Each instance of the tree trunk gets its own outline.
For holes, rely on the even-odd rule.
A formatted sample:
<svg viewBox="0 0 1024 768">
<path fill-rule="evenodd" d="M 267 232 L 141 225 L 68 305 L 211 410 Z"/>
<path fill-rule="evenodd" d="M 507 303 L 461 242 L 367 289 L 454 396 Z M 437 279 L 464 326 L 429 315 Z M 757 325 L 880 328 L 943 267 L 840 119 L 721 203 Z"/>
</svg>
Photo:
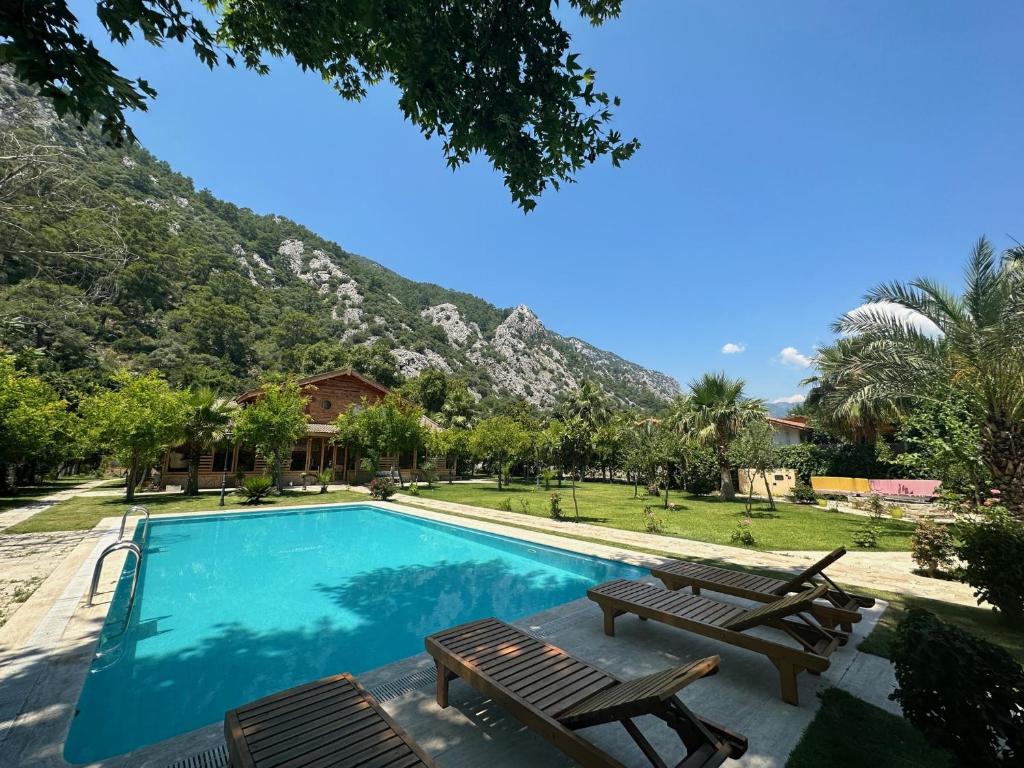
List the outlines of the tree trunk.
<svg viewBox="0 0 1024 768">
<path fill-rule="evenodd" d="M 572 497 L 574 506 L 575 518 L 575 522 L 579 523 L 579 513 L 577 500 L 576 493 L 576 473 L 574 470 L 571 478 L 572 482 Z"/>
<path fill-rule="evenodd" d="M 126 501 L 131 503 L 134 499 L 135 491 L 135 487 L 139 479 L 139 463 L 138 458 L 133 457 L 129 463 L 126 479 Z"/>
<path fill-rule="evenodd" d="M 283 493 L 284 488 L 283 483 L 283 456 L 275 455 L 273 464 L 275 471 L 275 482 L 278 493 Z"/>
<path fill-rule="evenodd" d="M 200 452 L 194 448 L 190 448 L 189 455 L 188 477 L 186 487 L 186 496 L 199 496 L 199 468 Z"/>
<path fill-rule="evenodd" d="M 1024 521 L 1024 424 L 1008 422 L 1001 420 L 990 420 L 983 427 L 981 437 L 981 450 L 983 461 L 991 473 L 995 486 L 1000 492 L 1000 501 L 1017 520 Z"/>
<path fill-rule="evenodd" d="M 732 481 L 731 472 L 731 467 L 727 455 L 727 442 L 720 436 L 717 443 L 717 457 L 720 470 L 720 476 L 721 480 L 720 493 L 723 499 L 731 501 L 735 500 L 735 489 Z"/>
<path fill-rule="evenodd" d="M 762 478 L 764 481 L 766 491 L 768 495 L 769 507 L 771 511 L 775 511 L 776 508 L 772 492 L 770 486 L 769 482 L 767 478 L 766 472 L 762 471 Z"/>
<path fill-rule="evenodd" d="M 501 456 L 499 456 L 498 459 L 497 473 L 498 481 L 498 489 L 499 491 L 503 489 L 502 479 L 503 477 L 503 461 Z"/>
</svg>

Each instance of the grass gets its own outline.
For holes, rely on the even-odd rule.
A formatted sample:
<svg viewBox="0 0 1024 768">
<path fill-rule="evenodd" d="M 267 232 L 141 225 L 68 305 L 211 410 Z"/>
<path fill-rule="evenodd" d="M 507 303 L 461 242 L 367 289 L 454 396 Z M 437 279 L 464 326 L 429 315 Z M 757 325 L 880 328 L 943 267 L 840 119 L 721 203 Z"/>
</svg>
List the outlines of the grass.
<svg viewBox="0 0 1024 768">
<path fill-rule="evenodd" d="M 952 768 L 954 761 L 951 754 L 930 744 L 923 735 L 905 720 L 859 699 L 840 689 L 830 688 L 822 693 L 822 707 L 806 731 L 786 764 L 786 768 L 862 768 L 867 765 L 876 768 Z"/>
<path fill-rule="evenodd" d="M 78 496 L 55 505 L 18 524 L 6 529 L 5 533 L 30 533 L 92 529 L 102 518 L 122 515 L 127 505 L 123 496 Z M 169 495 L 137 497 L 135 503 L 145 505 L 152 515 L 176 513 L 207 511 L 218 512 L 218 493 L 204 493 L 197 497 L 186 497 L 182 495 Z M 336 491 L 320 494 L 315 490 L 308 492 L 287 489 L 283 494 L 266 497 L 259 507 L 265 507 L 333 503 L 366 500 L 366 494 L 349 491 Z M 224 511 L 249 507 L 240 495 L 228 494 Z"/>
<path fill-rule="evenodd" d="M 738 523 L 747 516 L 743 502 L 727 502 L 714 497 L 698 497 L 672 492 L 669 501 L 680 506 L 677 511 L 661 509 L 662 499 L 642 496 L 634 500 L 632 486 L 589 482 L 577 486 L 581 522 L 632 531 L 645 531 L 643 507 L 650 504 L 664 523 L 664 535 L 726 545 L 734 544 L 730 538 Z M 755 538 L 754 550 L 831 550 L 842 545 L 854 550 L 853 537 L 868 521 L 866 517 L 824 510 L 820 507 L 778 503 L 776 512 L 770 512 L 766 503 L 754 505 L 750 528 Z M 548 517 L 548 500 L 553 491 L 562 496 L 562 510 L 567 519 L 574 519 L 569 485 L 547 491 L 528 483 L 513 483 L 499 491 L 496 483 L 438 483 L 431 490 L 420 484 L 420 497 L 461 503 L 496 510 L 504 508 L 530 517 Z M 884 518 L 880 523 L 879 550 L 900 551 L 909 549 L 913 524 Z"/>
<path fill-rule="evenodd" d="M 859 650 L 890 659 L 890 643 L 894 635 L 896 627 L 911 607 L 923 608 L 935 614 L 941 619 L 1004 648 L 1020 663 L 1024 665 L 1024 634 L 1019 627 L 1011 627 L 1004 622 L 999 614 L 990 609 L 963 605 L 885 592 L 876 592 L 872 595 L 889 602 L 889 606 L 870 635 L 859 644 Z"/>
<path fill-rule="evenodd" d="M 33 486 L 24 486 L 0 495 L 0 511 L 19 507 L 33 502 L 44 496 L 66 490 L 94 478 L 87 476 L 65 478 L 44 480 Z"/>
</svg>

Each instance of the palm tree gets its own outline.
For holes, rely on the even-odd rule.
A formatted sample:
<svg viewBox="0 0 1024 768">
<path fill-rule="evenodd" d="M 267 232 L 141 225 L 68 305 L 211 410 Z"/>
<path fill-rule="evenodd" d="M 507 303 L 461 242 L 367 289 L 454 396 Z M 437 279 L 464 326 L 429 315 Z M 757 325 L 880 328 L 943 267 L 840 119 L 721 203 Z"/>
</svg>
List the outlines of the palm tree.
<svg viewBox="0 0 1024 768">
<path fill-rule="evenodd" d="M 188 477 L 185 492 L 189 496 L 199 495 L 199 465 L 200 457 L 223 439 L 225 431 L 229 425 L 233 408 L 233 403 L 218 397 L 215 391 L 208 387 L 198 387 L 187 392 L 185 396 L 186 410 L 184 423 L 182 427 L 182 437 L 188 462 Z"/>
<path fill-rule="evenodd" d="M 689 384 L 690 394 L 680 398 L 673 404 L 669 418 L 670 423 L 680 432 L 696 442 L 714 446 L 721 479 L 720 491 L 723 499 L 735 500 L 735 489 L 732 479 L 732 469 L 728 456 L 728 444 L 745 426 L 759 419 L 766 418 L 767 412 L 763 400 L 746 397 L 744 393 L 745 381 L 741 379 L 729 379 L 724 372 L 706 374 Z"/>
<path fill-rule="evenodd" d="M 592 381 L 588 379 L 583 379 L 576 389 L 569 392 L 563 407 L 564 414 L 567 418 L 578 417 L 588 426 L 593 429 L 608 423 L 613 413 L 608 399 L 602 390 Z"/>
<path fill-rule="evenodd" d="M 866 294 L 867 305 L 838 319 L 832 328 L 844 336 L 817 355 L 818 376 L 808 380 L 819 388 L 816 398 L 822 411 L 833 419 L 854 422 L 866 417 L 877 419 L 905 412 L 923 401 L 943 402 L 953 393 L 965 399 L 976 425 L 982 457 L 1008 508 L 1017 518 L 1024 518 L 1024 248 L 1012 249 L 999 258 L 984 237 L 975 245 L 967 265 L 962 296 L 931 280 L 922 277 L 907 284 L 885 283 Z"/>
</svg>

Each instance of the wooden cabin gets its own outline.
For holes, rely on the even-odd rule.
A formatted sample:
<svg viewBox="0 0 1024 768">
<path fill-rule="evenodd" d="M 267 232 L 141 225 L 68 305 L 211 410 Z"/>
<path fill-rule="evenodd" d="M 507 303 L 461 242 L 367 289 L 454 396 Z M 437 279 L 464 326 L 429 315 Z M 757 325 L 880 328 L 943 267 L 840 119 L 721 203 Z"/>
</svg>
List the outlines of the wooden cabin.
<svg viewBox="0 0 1024 768">
<path fill-rule="evenodd" d="M 353 483 L 366 481 L 370 477 L 360 467 L 361 456 L 347 446 L 336 444 L 333 438 L 337 431 L 333 422 L 352 405 L 377 402 L 390 392 L 387 388 L 349 368 L 336 370 L 298 380 L 309 399 L 306 409 L 309 419 L 306 436 L 294 443 L 290 462 L 286 460 L 284 470 L 284 485 L 302 486 L 304 477 L 307 485 L 316 485 L 317 475 L 324 469 L 332 470 L 333 482 Z M 199 484 L 201 488 L 219 487 L 225 475 L 228 487 L 234 487 L 240 478 L 268 473 L 269 469 L 263 458 L 250 448 L 226 445 L 200 457 Z M 161 467 L 163 485 L 185 485 L 187 480 L 188 458 L 183 446 L 166 452 Z M 425 453 L 421 451 L 381 458 L 379 467 L 381 471 L 399 470 L 406 481 L 420 477 Z M 260 388 L 238 395 L 233 401 L 243 406 L 256 400 L 261 394 Z M 444 457 L 430 457 L 438 474 L 447 472 Z M 436 423 L 424 416 L 424 425 L 429 429 L 441 429 Z"/>
</svg>

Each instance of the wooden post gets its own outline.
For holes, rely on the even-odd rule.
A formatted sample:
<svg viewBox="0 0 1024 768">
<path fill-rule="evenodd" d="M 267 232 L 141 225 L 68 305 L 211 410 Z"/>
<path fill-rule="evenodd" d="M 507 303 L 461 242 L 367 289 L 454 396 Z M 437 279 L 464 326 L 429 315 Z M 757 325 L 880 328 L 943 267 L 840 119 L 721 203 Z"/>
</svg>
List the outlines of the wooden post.
<svg viewBox="0 0 1024 768">
<path fill-rule="evenodd" d="M 436 699 L 439 707 L 446 708 L 449 706 L 449 682 L 450 678 L 444 666 L 439 662 L 435 662 L 436 666 Z"/>
</svg>

